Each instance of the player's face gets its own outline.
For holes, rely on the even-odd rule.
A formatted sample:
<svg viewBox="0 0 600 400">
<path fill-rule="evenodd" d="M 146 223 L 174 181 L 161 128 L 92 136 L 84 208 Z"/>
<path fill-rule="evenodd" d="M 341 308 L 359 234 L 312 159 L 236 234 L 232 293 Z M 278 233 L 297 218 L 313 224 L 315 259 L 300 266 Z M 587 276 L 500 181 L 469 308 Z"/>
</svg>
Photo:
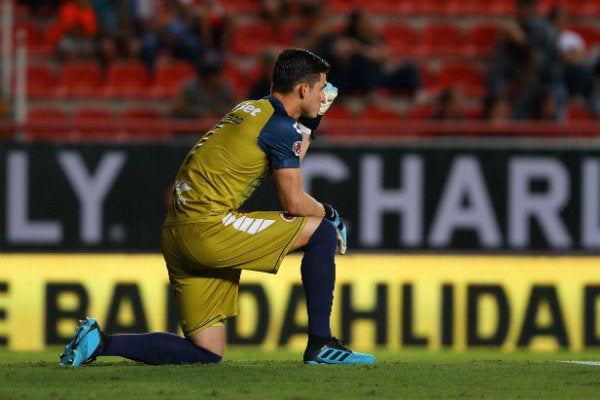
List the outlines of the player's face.
<svg viewBox="0 0 600 400">
<path fill-rule="evenodd" d="M 309 87 L 308 92 L 305 99 L 304 106 L 303 115 L 310 118 L 315 118 L 319 111 L 321 105 L 325 100 L 325 96 L 323 90 L 327 83 L 325 74 L 321 73 L 319 81 L 314 84 L 312 88 Z"/>
</svg>

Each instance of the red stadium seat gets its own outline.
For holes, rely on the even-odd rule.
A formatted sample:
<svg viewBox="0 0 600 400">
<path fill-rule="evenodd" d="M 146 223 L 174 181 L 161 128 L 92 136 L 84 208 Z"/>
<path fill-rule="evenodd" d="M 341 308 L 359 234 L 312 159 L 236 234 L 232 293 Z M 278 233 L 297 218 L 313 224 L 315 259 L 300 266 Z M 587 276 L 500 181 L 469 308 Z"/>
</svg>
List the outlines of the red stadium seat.
<svg viewBox="0 0 600 400">
<path fill-rule="evenodd" d="M 418 40 L 414 31 L 409 25 L 391 24 L 385 24 L 380 29 L 380 33 L 383 38 L 391 50 L 393 54 L 400 55 L 412 55 L 416 53 L 417 49 L 416 45 Z"/>
<path fill-rule="evenodd" d="M 100 97 L 101 93 L 102 75 L 99 65 L 91 61 L 70 61 L 63 64 L 60 69 L 58 79 L 57 95 L 61 97 Z"/>
<path fill-rule="evenodd" d="M 479 56 L 489 54 L 493 49 L 501 30 L 500 26 L 493 24 L 474 24 L 466 32 L 466 55 Z"/>
<path fill-rule="evenodd" d="M 278 41 L 269 25 L 264 23 L 245 23 L 236 25 L 234 29 L 232 49 L 237 55 L 246 56 L 258 56 L 268 45 L 276 45 Z"/>
<path fill-rule="evenodd" d="M 419 120 L 432 118 L 435 110 L 435 107 L 431 104 L 422 104 L 420 105 L 415 105 L 408 111 L 407 116 L 408 119 L 417 119 Z"/>
<path fill-rule="evenodd" d="M 327 112 L 327 120 L 351 119 L 355 117 L 354 115 L 346 105 L 342 103 L 336 103 L 331 106 Z"/>
<path fill-rule="evenodd" d="M 455 87 L 462 91 L 465 95 L 479 97 L 483 96 L 485 92 L 484 76 L 477 68 L 471 64 L 463 63 L 445 63 L 441 68 L 439 72 L 437 84 L 437 90 L 441 91 L 448 88 Z"/>
<path fill-rule="evenodd" d="M 402 3 L 395 0 L 355 0 L 355 7 L 358 7 L 367 10 L 372 13 L 379 14 L 388 15 L 392 15 L 398 13 L 399 9 L 399 3 Z"/>
<path fill-rule="evenodd" d="M 33 141 L 40 140 L 44 141 L 51 140 L 59 140 L 65 138 L 67 130 L 67 126 L 69 121 L 68 117 L 62 108 L 54 107 L 39 107 L 28 110 L 27 117 L 27 122 L 33 125 L 24 130 L 24 139 L 28 141 Z"/>
<path fill-rule="evenodd" d="M 124 109 L 121 113 L 120 119 L 123 120 L 151 119 L 157 119 L 162 118 L 162 114 L 157 108 L 151 107 L 132 107 Z"/>
<path fill-rule="evenodd" d="M 423 56 L 436 55 L 455 55 L 459 54 L 463 51 L 464 39 L 461 29 L 454 24 L 438 23 L 431 23 L 424 26 L 423 27 L 420 34 L 419 46 L 418 53 Z"/>
<path fill-rule="evenodd" d="M 75 124 L 82 122 L 87 122 L 91 120 L 96 121 L 111 121 L 114 117 L 113 113 L 109 110 L 105 108 L 97 107 L 82 107 L 73 111 L 72 118 L 72 122 Z"/>
<path fill-rule="evenodd" d="M 581 105 L 571 105 L 567 108 L 566 117 L 567 121 L 590 121 L 592 118 L 591 114 L 585 106 Z"/>
<path fill-rule="evenodd" d="M 410 15 L 414 14 L 417 15 L 425 15 L 429 16 L 434 15 L 442 15 L 446 13 L 446 0 L 405 0 L 397 2 L 397 12 L 401 14 Z"/>
<path fill-rule="evenodd" d="M 248 14 L 257 14 L 260 9 L 260 0 L 246 0 L 242 1 L 236 0 L 221 0 L 221 4 L 222 3 L 236 13 L 241 15 Z"/>
<path fill-rule="evenodd" d="M 53 48 L 46 43 L 42 30 L 43 28 L 35 22 L 29 20 L 17 19 L 12 26 L 12 40 L 14 48 L 21 42 L 27 46 L 27 53 L 34 56 L 41 55 L 48 55 L 52 54 Z M 25 36 L 20 36 L 22 32 Z M 0 37 L 2 36 L 2 32 L 0 32 Z"/>
<path fill-rule="evenodd" d="M 400 118 L 400 114 L 396 110 L 392 108 L 378 105 L 369 105 L 364 108 L 360 113 L 359 117 L 362 119 L 387 120 L 397 120 Z"/>
<path fill-rule="evenodd" d="M 49 98 L 54 96 L 56 88 L 56 78 L 53 70 L 49 65 L 41 63 L 36 64 L 31 64 L 27 66 L 27 96 L 31 98 Z"/>
<path fill-rule="evenodd" d="M 159 123 L 163 116 L 157 108 L 151 107 L 131 107 L 122 111 L 118 119 L 120 128 L 118 134 L 128 139 L 165 139 L 171 137 L 171 132 L 164 129 L 162 125 Z"/>
<path fill-rule="evenodd" d="M 251 83 L 253 83 L 246 72 L 242 70 L 238 63 L 231 61 L 227 61 L 224 66 L 224 73 L 231 88 L 236 98 L 244 98 L 248 95 Z"/>
<path fill-rule="evenodd" d="M 105 86 L 103 87 L 104 96 L 111 98 L 143 98 L 149 95 L 150 91 L 149 76 L 149 72 L 146 66 L 140 61 L 126 60 L 128 61 L 117 61 L 113 62 L 108 66 Z"/>
<path fill-rule="evenodd" d="M 170 98 L 176 95 L 184 82 L 192 77 L 196 75 L 196 70 L 192 63 L 181 61 L 168 61 L 170 62 L 159 63 L 156 68 L 153 81 L 149 90 L 150 96 L 156 98 Z"/>
<path fill-rule="evenodd" d="M 596 45 L 600 42 L 600 30 L 596 26 L 592 25 L 576 24 L 577 25 L 572 25 L 567 28 L 575 32 L 576 32 L 582 36 L 586 44 L 586 48 L 590 48 Z"/>
</svg>

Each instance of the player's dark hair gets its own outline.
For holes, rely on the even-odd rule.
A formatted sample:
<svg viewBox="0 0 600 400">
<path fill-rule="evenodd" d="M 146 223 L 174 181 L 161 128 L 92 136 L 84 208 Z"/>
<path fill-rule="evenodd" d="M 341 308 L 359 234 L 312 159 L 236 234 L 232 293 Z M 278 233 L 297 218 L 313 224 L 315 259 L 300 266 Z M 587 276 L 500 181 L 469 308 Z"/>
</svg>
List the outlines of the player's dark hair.
<svg viewBox="0 0 600 400">
<path fill-rule="evenodd" d="M 289 48 L 282 51 L 278 57 L 274 69 L 272 79 L 271 92 L 285 93 L 289 93 L 293 90 L 295 86 L 301 83 L 308 83 L 311 88 L 319 79 L 321 73 L 328 73 L 330 69 L 329 63 L 315 54 L 305 49 L 293 48 Z"/>
</svg>

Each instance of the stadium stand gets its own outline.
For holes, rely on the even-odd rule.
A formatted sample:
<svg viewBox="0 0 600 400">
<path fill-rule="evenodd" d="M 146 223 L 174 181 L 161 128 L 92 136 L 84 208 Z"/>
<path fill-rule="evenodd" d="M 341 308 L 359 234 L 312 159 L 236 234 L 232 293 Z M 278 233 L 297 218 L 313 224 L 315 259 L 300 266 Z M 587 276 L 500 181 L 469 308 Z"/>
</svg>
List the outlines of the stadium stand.
<svg viewBox="0 0 600 400">
<path fill-rule="evenodd" d="M 55 95 L 60 98 L 81 98 L 100 97 L 101 90 L 103 82 L 103 75 L 99 65 L 93 61 L 75 60 L 77 61 L 69 61 L 59 65 L 58 80 Z"/>
<path fill-rule="evenodd" d="M 444 89 L 455 86 L 465 94 L 465 117 L 470 120 L 479 119 L 481 101 L 485 93 L 485 80 L 490 54 L 499 34 L 514 12 L 514 0 L 326 0 L 334 26 L 342 26 L 348 14 L 357 7 L 374 14 L 381 33 L 397 60 L 416 59 L 423 82 L 423 92 L 416 98 L 380 90 L 375 92 L 376 104 L 369 103 L 372 99 L 361 99 L 360 113 L 353 113 L 354 108 L 340 101 L 328 113 L 328 119 L 339 121 L 346 119 L 356 122 L 365 119 L 427 120 L 431 115 L 433 99 Z M 27 118 L 37 124 L 41 120 L 63 121 L 69 124 L 98 121 L 78 110 L 92 101 L 110 114 L 110 121 L 116 120 L 125 126 L 133 121 L 164 119 L 169 102 L 178 91 L 184 81 L 197 72 L 190 62 L 160 56 L 152 71 L 139 62 L 131 60 L 116 60 L 105 66 L 94 60 L 59 61 L 49 40 L 53 15 L 35 16 L 17 0 L 13 32 L 25 31 L 30 65 L 27 66 L 27 91 L 31 108 Z M 225 75 L 236 96 L 241 99 L 247 95 L 262 51 L 269 46 L 283 47 L 289 45 L 294 34 L 305 25 L 299 13 L 286 17 L 278 32 L 260 18 L 260 0 L 239 1 L 220 0 L 236 13 L 236 23 L 232 45 L 224 66 Z M 564 2 L 553 0 L 538 0 L 540 14 L 544 14 L 557 4 L 563 5 L 572 15 L 571 29 L 583 36 L 589 48 L 600 44 L 600 0 L 587 0 Z M 567 111 L 566 121 L 588 122 L 591 117 L 579 102 L 570 102 Z M 49 127 L 44 134 L 50 134 L 54 130 Z M 350 96 L 350 101 L 356 101 L 358 96 Z M 75 110 L 71 119 L 69 110 Z M 124 111 L 115 112 L 120 106 Z"/>
</svg>

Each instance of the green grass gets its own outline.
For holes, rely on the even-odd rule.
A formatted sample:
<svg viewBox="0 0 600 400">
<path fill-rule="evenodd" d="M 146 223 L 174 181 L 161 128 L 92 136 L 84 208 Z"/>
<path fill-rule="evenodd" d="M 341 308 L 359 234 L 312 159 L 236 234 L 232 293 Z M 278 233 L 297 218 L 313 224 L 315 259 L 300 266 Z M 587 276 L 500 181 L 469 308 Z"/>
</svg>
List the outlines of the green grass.
<svg viewBox="0 0 600 400">
<path fill-rule="evenodd" d="M 305 366 L 300 361 L 300 354 L 282 351 L 266 352 L 255 349 L 228 349 L 225 361 L 217 365 L 159 366 L 146 366 L 114 357 L 101 358 L 94 364 L 77 368 L 65 368 L 57 365 L 59 349 L 42 352 L 16 352 L 0 351 L 0 399 L 125 399 L 129 400 L 219 399 L 303 400 L 330 399 L 564 399 L 596 398 L 600 392 L 600 367 L 565 363 L 559 360 L 600 360 L 600 352 L 570 353 L 505 353 L 488 351 L 468 352 L 432 352 L 411 350 L 399 352 L 375 352 L 379 362 L 370 366 Z"/>
</svg>

